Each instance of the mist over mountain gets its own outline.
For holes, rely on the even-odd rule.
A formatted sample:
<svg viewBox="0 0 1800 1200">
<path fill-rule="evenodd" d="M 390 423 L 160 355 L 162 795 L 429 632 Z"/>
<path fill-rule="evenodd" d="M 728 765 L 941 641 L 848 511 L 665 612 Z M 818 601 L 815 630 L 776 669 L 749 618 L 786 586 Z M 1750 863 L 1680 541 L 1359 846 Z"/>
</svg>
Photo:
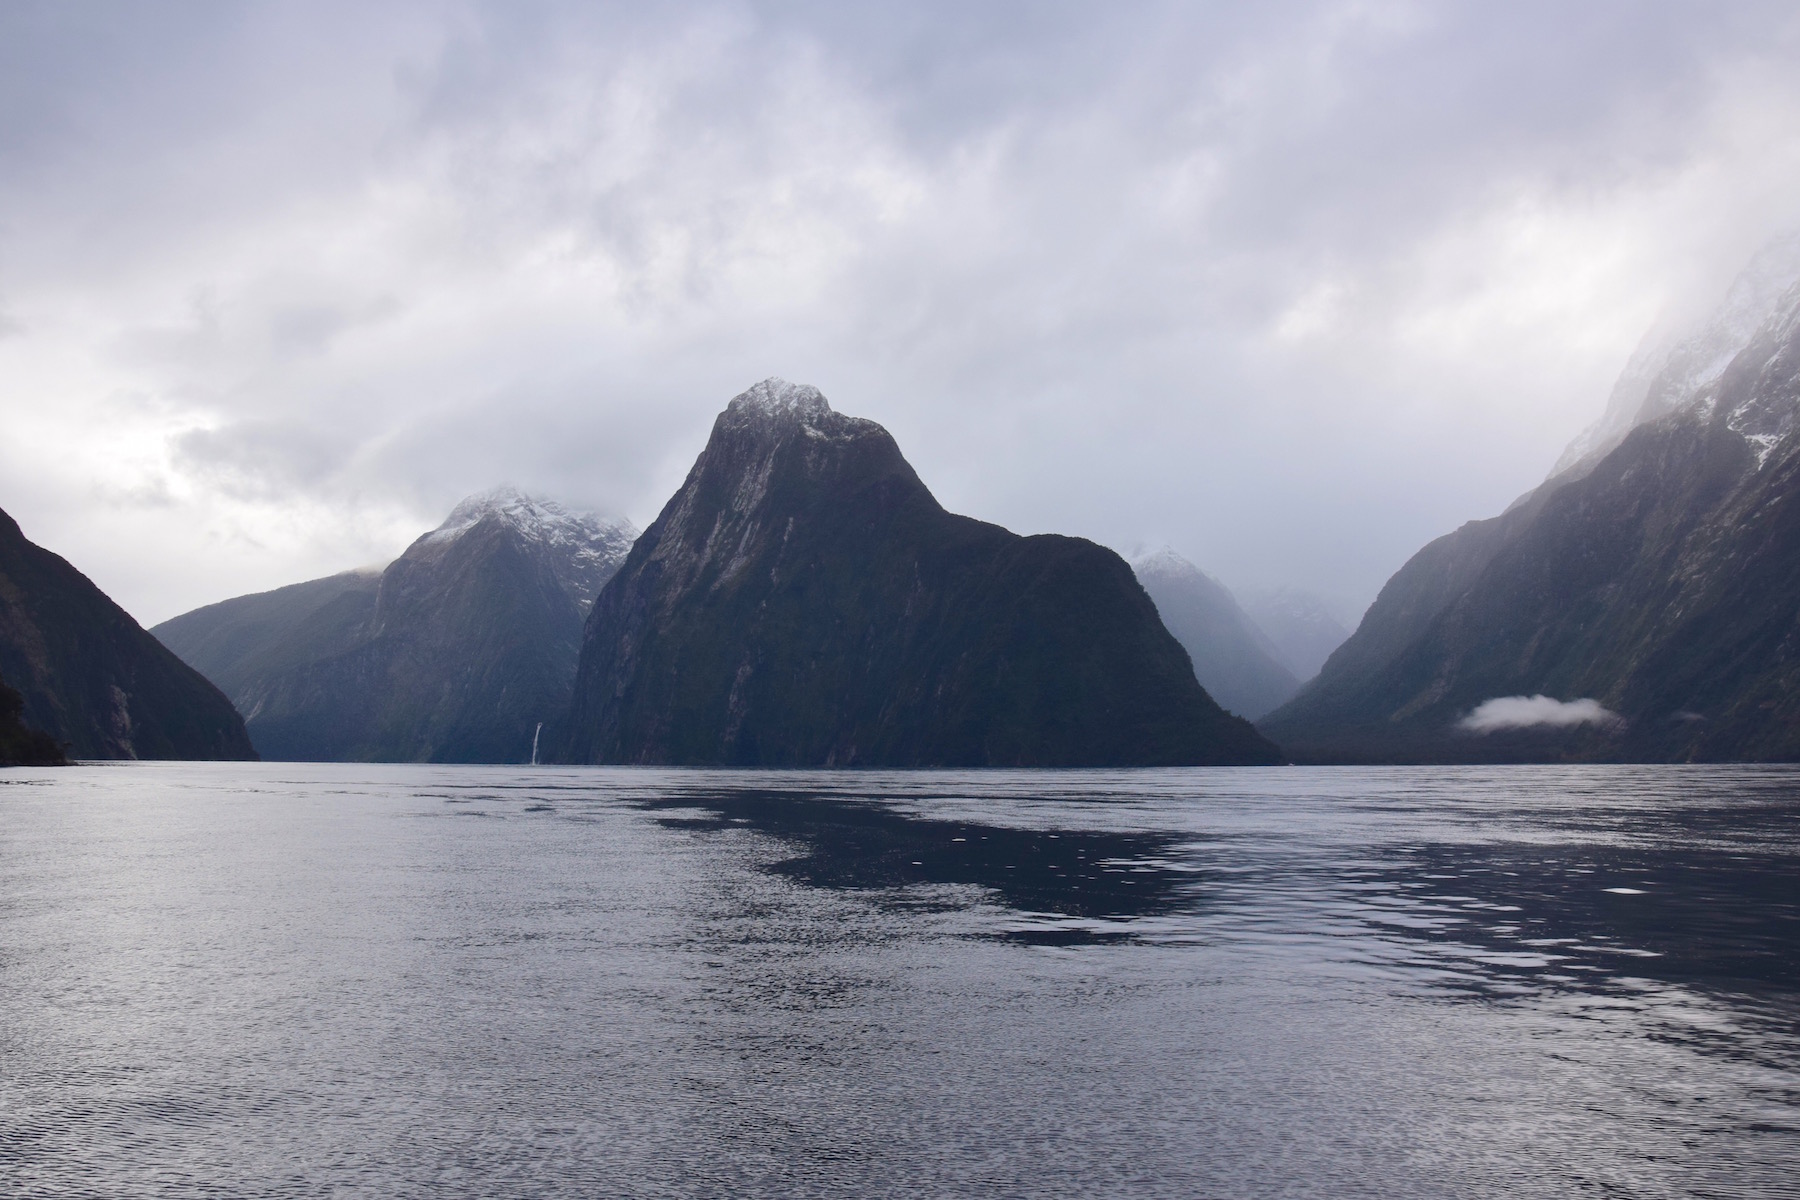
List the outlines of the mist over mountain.
<svg viewBox="0 0 1800 1200">
<path fill-rule="evenodd" d="M 276 759 L 468 762 L 528 762 L 539 723 L 554 722 L 568 704 L 585 614 L 594 597 L 622 562 L 636 533 L 627 523 L 606 521 L 504 488 L 462 501 L 440 527 L 418 539 L 381 572 L 347 573 L 211 605 L 160 624 L 153 632 L 231 695 L 264 757 Z"/>
<path fill-rule="evenodd" d="M 1133 571 L 1155 604 L 1163 622 L 1187 652 L 1200 685 L 1225 709 L 1254 720 L 1284 702 L 1298 690 L 1300 678 L 1280 661 L 1280 652 L 1269 638 L 1241 608 L 1231 592 L 1186 559 L 1166 548 L 1133 560 Z"/>
<path fill-rule="evenodd" d="M 1800 230 L 1774 239 L 1760 250 L 1733 281 L 1722 303 L 1704 320 L 1689 329 L 1658 324 L 1646 334 L 1614 385 L 1602 417 L 1570 443 L 1551 471 L 1550 478 L 1593 465 L 1639 425 L 1655 420 L 1691 404 L 1701 389 L 1717 381 L 1734 358 L 1749 344 L 1780 304 L 1784 294 L 1800 280 Z"/>
<path fill-rule="evenodd" d="M 1273 762 L 1281 755 L 1247 723 L 1224 712 L 1199 686 L 1186 655 L 1121 557 L 1091 541 L 1052 535 L 1027 537 L 942 509 L 879 424 L 834 412 L 817 390 L 769 379 L 730 401 L 683 485 L 643 535 L 588 617 L 564 754 L 570 761 L 758 765 L 916 766 L 1135 765 Z"/>
<path fill-rule="evenodd" d="M 1629 402 L 1647 376 L 1634 424 L 1610 451 L 1576 443 L 1561 472 L 1496 518 L 1470 523 L 1425 547 L 1389 581 L 1356 632 L 1301 694 L 1261 724 L 1298 758 L 1497 759 L 1787 760 L 1800 758 L 1800 443 L 1800 287 L 1770 268 L 1793 248 L 1788 242 L 1757 258 L 1698 333 L 1673 340 L 1655 364 L 1634 363 L 1614 395 Z"/>
<path fill-rule="evenodd" d="M 1343 606 L 1311 592 L 1294 588 L 1256 589 L 1237 593 L 1243 609 L 1272 646 L 1275 658 L 1302 683 L 1317 674 L 1331 653 L 1351 635 L 1351 629 L 1339 615 Z"/>
<path fill-rule="evenodd" d="M 242 720 L 219 690 L 163 646 L 65 559 L 28 541 L 11 517 L 0 511 L 0 681 L 0 722 L 13 749 L 0 751 L 45 762 L 44 748 L 34 731 L 83 759 L 250 759 L 256 757 Z M 18 695 L 16 709 L 7 693 Z"/>
</svg>

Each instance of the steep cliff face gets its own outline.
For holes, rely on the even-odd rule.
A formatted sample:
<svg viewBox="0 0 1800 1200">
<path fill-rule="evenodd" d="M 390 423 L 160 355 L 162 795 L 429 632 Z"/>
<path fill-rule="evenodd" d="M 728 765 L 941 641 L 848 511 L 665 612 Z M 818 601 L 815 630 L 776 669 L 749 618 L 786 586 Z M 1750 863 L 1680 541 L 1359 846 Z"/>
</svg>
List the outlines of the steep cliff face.
<svg viewBox="0 0 1800 1200">
<path fill-rule="evenodd" d="M 1554 478 L 1497 519 L 1476 522 L 1426 547 L 1389 582 L 1359 629 L 1301 694 L 1262 723 L 1298 757 L 1330 759 L 1800 759 L 1800 438 L 1800 290 L 1785 292 L 1723 369 L 1704 371 L 1678 403 L 1658 384 L 1659 408 L 1611 450 Z M 1483 719 L 1479 706 L 1509 696 L 1548 698 L 1505 719 Z"/>
<path fill-rule="evenodd" d="M 441 527 L 420 538 L 380 574 L 350 574 L 229 601 L 177 617 L 155 631 L 231 691 L 263 756 L 274 759 L 469 762 L 528 762 L 539 723 L 554 723 L 567 707 L 587 607 L 629 550 L 634 530 L 503 489 L 462 502 Z"/>
<path fill-rule="evenodd" d="M 1299 679 L 1277 660 L 1277 649 L 1238 604 L 1230 591 L 1186 559 L 1166 549 L 1133 561 L 1133 571 L 1155 604 L 1164 624 L 1189 654 L 1197 679 L 1209 695 L 1227 710 L 1255 720 L 1291 697 L 1299 688 Z"/>
<path fill-rule="evenodd" d="M 27 726 L 23 719 L 23 696 L 0 680 L 0 766 L 66 766 L 66 757 L 55 739 L 42 731 Z"/>
<path fill-rule="evenodd" d="M 93 759 L 251 759 L 256 757 L 242 721 L 223 694 L 158 642 L 67 561 L 27 540 L 11 517 L 0 512 L 0 675 L 21 697 L 19 721 L 67 746 L 71 757 Z"/>
<path fill-rule="evenodd" d="M 770 379 L 731 401 L 685 482 L 596 601 L 586 627 L 572 713 L 561 751 L 571 761 L 759 765 L 1081 765 L 1269 762 L 1280 754 L 1246 723 L 1223 712 L 1196 684 L 1189 662 L 1122 559 L 1092 542 L 1057 536 L 1026 537 L 941 509 L 880 425 L 833 412 L 818 391 Z"/>
</svg>

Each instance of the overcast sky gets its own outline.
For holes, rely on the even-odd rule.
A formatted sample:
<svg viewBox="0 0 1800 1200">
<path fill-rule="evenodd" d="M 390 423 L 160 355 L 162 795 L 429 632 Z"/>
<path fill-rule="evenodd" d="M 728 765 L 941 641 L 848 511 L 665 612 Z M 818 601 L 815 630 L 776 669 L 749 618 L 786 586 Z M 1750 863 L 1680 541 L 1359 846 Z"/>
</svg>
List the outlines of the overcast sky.
<svg viewBox="0 0 1800 1200">
<path fill-rule="evenodd" d="M 882 421 L 945 505 L 1022 531 L 1079 533 L 1124 550 L 1167 543 L 1236 588 L 1296 584 L 1363 604 L 1419 545 L 1531 488 L 1604 404 L 1613 376 L 1658 314 L 1705 303 L 1768 236 L 1800 223 L 1800 12 L 1792 4 L 906 3 L 886 5 L 170 4 L 0 5 L 0 503 L 34 540 L 68 557 L 147 625 L 199 604 L 390 558 L 466 494 L 504 482 L 648 524 L 681 479 L 726 400 L 770 374 L 819 386 L 838 409 Z"/>
</svg>

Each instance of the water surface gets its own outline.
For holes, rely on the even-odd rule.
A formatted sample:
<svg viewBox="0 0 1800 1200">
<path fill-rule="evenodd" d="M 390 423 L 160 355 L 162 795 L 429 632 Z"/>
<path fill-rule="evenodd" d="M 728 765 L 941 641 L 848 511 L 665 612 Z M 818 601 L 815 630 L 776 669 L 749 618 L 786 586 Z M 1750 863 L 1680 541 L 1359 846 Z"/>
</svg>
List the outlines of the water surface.
<svg viewBox="0 0 1800 1200">
<path fill-rule="evenodd" d="M 0 775 L 0 1194 L 56 1196 L 1135 1195 L 1155 1196 L 1800 1196 L 1800 770 L 1759 768 L 1274 769 L 1122 772 L 771 773 L 358 766 L 132 764 Z"/>
</svg>

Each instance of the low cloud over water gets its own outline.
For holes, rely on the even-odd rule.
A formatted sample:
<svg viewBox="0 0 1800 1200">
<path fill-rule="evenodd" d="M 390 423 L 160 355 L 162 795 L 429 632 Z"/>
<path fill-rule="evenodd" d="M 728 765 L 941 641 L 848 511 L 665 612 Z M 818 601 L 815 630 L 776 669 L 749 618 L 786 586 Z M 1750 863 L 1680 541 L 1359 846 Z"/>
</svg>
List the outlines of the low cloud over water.
<svg viewBox="0 0 1800 1200">
<path fill-rule="evenodd" d="M 1588 724 L 1605 727 L 1622 725 L 1622 718 L 1593 699 L 1585 698 L 1569 701 L 1560 701 L 1541 694 L 1530 696 L 1496 697 L 1483 702 L 1459 722 L 1459 727 L 1470 732 L 1484 733 L 1530 728 L 1569 728 Z"/>
</svg>

